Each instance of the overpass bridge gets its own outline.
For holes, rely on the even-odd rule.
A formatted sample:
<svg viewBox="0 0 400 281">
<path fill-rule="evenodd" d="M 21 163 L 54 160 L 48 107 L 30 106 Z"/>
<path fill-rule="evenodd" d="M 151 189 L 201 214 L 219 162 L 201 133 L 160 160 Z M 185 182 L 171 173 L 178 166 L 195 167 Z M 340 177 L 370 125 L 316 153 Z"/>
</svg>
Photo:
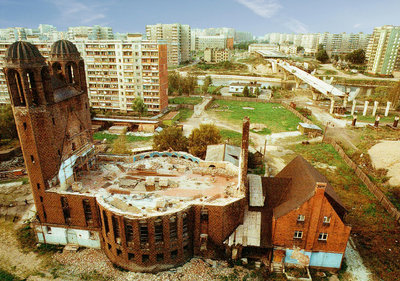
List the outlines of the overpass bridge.
<svg viewBox="0 0 400 281">
<path fill-rule="evenodd" d="M 310 74 L 295 66 L 290 65 L 288 62 L 282 60 L 268 59 L 271 64 L 273 69 L 277 66 L 284 70 L 285 77 L 287 77 L 287 74 L 295 76 L 296 85 L 297 89 L 302 82 L 308 84 L 311 88 L 320 93 L 326 97 L 330 99 L 334 99 L 335 97 L 344 99 L 348 96 L 346 93 L 333 86 L 318 78 L 311 74 Z"/>
</svg>

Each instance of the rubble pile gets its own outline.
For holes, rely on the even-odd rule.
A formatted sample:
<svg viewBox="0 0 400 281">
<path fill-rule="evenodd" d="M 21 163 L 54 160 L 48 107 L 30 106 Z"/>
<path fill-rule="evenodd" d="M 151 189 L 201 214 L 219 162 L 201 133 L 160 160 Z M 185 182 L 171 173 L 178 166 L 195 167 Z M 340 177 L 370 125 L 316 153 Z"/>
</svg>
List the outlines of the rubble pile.
<svg viewBox="0 0 400 281">
<path fill-rule="evenodd" d="M 154 274 L 148 273 L 127 272 L 114 267 L 102 251 L 94 249 L 84 249 L 74 253 L 64 252 L 53 255 L 57 261 L 63 265 L 67 266 L 68 272 L 72 275 L 88 274 L 92 272 L 100 273 L 106 277 L 112 278 L 112 280 L 135 280 L 152 281 L 183 280 L 187 281 L 208 280 L 221 280 L 221 277 L 237 274 L 238 280 L 242 280 L 242 278 L 252 272 L 245 268 L 239 266 L 229 267 L 227 261 L 219 261 L 207 259 L 193 258 L 180 267 L 174 268 Z"/>
<path fill-rule="evenodd" d="M 6 161 L 0 161 L 0 171 L 8 171 L 17 168 L 23 168 L 25 167 L 23 157 L 21 156 L 17 157 L 14 157 L 13 159 Z"/>
</svg>

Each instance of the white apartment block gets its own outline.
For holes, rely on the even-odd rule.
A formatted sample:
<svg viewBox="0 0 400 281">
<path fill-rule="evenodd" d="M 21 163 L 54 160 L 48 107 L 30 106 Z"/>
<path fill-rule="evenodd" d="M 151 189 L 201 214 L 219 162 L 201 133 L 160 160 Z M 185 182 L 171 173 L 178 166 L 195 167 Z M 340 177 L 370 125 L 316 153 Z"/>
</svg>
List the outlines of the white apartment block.
<svg viewBox="0 0 400 281">
<path fill-rule="evenodd" d="M 168 86 L 167 76 L 166 51 L 166 43 L 161 41 L 146 41 L 138 37 L 129 38 L 125 41 L 117 40 L 79 40 L 74 42 L 84 60 L 87 80 L 89 100 L 92 108 L 110 111 L 120 111 L 127 112 L 132 111 L 132 102 L 138 96 L 142 97 L 148 109 L 148 112 L 156 114 L 164 110 L 168 104 L 167 90 Z M 7 87 L 4 75 L 1 71 L 0 76 L 0 104 L 10 103 Z M 50 48 L 53 42 L 48 41 L 46 42 L 31 42 L 36 45 L 43 56 L 47 58 L 49 53 Z M 4 58 L 6 50 L 14 41 L 0 42 L 0 57 Z"/>
<path fill-rule="evenodd" d="M 226 61 L 229 61 L 231 57 L 231 51 L 227 49 L 213 49 L 209 48 L 204 50 L 204 60 L 209 63 L 218 63 Z"/>
<path fill-rule="evenodd" d="M 254 43 L 249 45 L 248 50 L 249 53 L 254 53 L 258 51 L 279 51 L 279 45 L 275 44 L 259 43 Z"/>
<path fill-rule="evenodd" d="M 202 51 L 208 48 L 213 49 L 225 49 L 226 47 L 226 42 L 227 40 L 225 36 L 223 35 L 208 36 L 204 36 L 200 35 L 200 36 L 195 37 L 195 50 L 198 51 Z"/>
<path fill-rule="evenodd" d="M 69 27 L 67 33 L 69 41 L 70 40 L 75 40 L 81 38 L 87 38 L 90 40 L 110 40 L 114 39 L 114 36 L 113 31 L 111 27 L 102 27 L 98 25 L 93 25 L 95 26 L 87 26 Z"/>
<path fill-rule="evenodd" d="M 374 74 L 391 75 L 395 71 L 400 71 L 400 26 L 391 26 L 388 25 L 384 26 L 375 28 L 369 42 L 366 55 L 368 63 L 367 66 L 367 71 Z"/>
<path fill-rule="evenodd" d="M 164 40 L 167 42 L 168 62 L 168 66 L 176 66 L 190 60 L 191 36 L 191 30 L 189 25 L 184 25 L 176 23 L 174 24 L 166 24 L 146 25 L 146 35 L 148 40 Z"/>
</svg>

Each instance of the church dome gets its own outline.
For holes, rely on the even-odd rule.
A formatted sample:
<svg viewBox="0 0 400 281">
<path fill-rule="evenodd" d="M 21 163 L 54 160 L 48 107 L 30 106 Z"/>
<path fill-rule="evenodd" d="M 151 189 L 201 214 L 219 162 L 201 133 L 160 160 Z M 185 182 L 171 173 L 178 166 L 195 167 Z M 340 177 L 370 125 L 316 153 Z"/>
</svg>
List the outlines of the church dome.
<svg viewBox="0 0 400 281">
<path fill-rule="evenodd" d="M 71 42 L 63 39 L 64 40 L 59 40 L 54 43 L 51 48 L 50 55 L 53 56 L 65 57 L 66 56 L 80 56 L 80 54 L 76 46 Z"/>
<path fill-rule="evenodd" d="M 38 61 L 44 61 L 44 58 L 39 51 L 36 46 L 28 42 L 22 41 L 17 41 L 12 44 L 7 50 L 6 55 L 5 57 L 6 61 Z"/>
</svg>

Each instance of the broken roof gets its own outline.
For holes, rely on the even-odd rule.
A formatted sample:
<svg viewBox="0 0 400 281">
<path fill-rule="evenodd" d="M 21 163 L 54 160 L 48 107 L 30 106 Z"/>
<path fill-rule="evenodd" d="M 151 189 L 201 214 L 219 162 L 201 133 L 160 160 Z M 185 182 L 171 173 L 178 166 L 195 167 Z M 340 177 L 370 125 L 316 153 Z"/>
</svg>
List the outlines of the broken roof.
<svg viewBox="0 0 400 281">
<path fill-rule="evenodd" d="M 219 144 L 215 145 L 208 145 L 207 148 L 206 156 L 205 161 L 226 161 L 231 163 L 237 166 L 239 165 L 239 161 L 241 149 L 240 147 L 234 146 L 227 144 Z"/>
<path fill-rule="evenodd" d="M 273 180 L 269 179 L 263 180 L 263 183 L 270 192 L 275 198 L 273 209 L 274 218 L 278 218 L 299 207 L 314 195 L 317 182 L 327 183 L 325 190 L 325 194 L 338 215 L 342 217 L 346 210 L 343 204 L 338 197 L 333 188 L 329 183 L 326 177 L 320 173 L 308 162 L 301 156 L 297 156 L 283 169 L 279 172 Z M 270 199 L 268 201 L 272 203 Z"/>
</svg>

